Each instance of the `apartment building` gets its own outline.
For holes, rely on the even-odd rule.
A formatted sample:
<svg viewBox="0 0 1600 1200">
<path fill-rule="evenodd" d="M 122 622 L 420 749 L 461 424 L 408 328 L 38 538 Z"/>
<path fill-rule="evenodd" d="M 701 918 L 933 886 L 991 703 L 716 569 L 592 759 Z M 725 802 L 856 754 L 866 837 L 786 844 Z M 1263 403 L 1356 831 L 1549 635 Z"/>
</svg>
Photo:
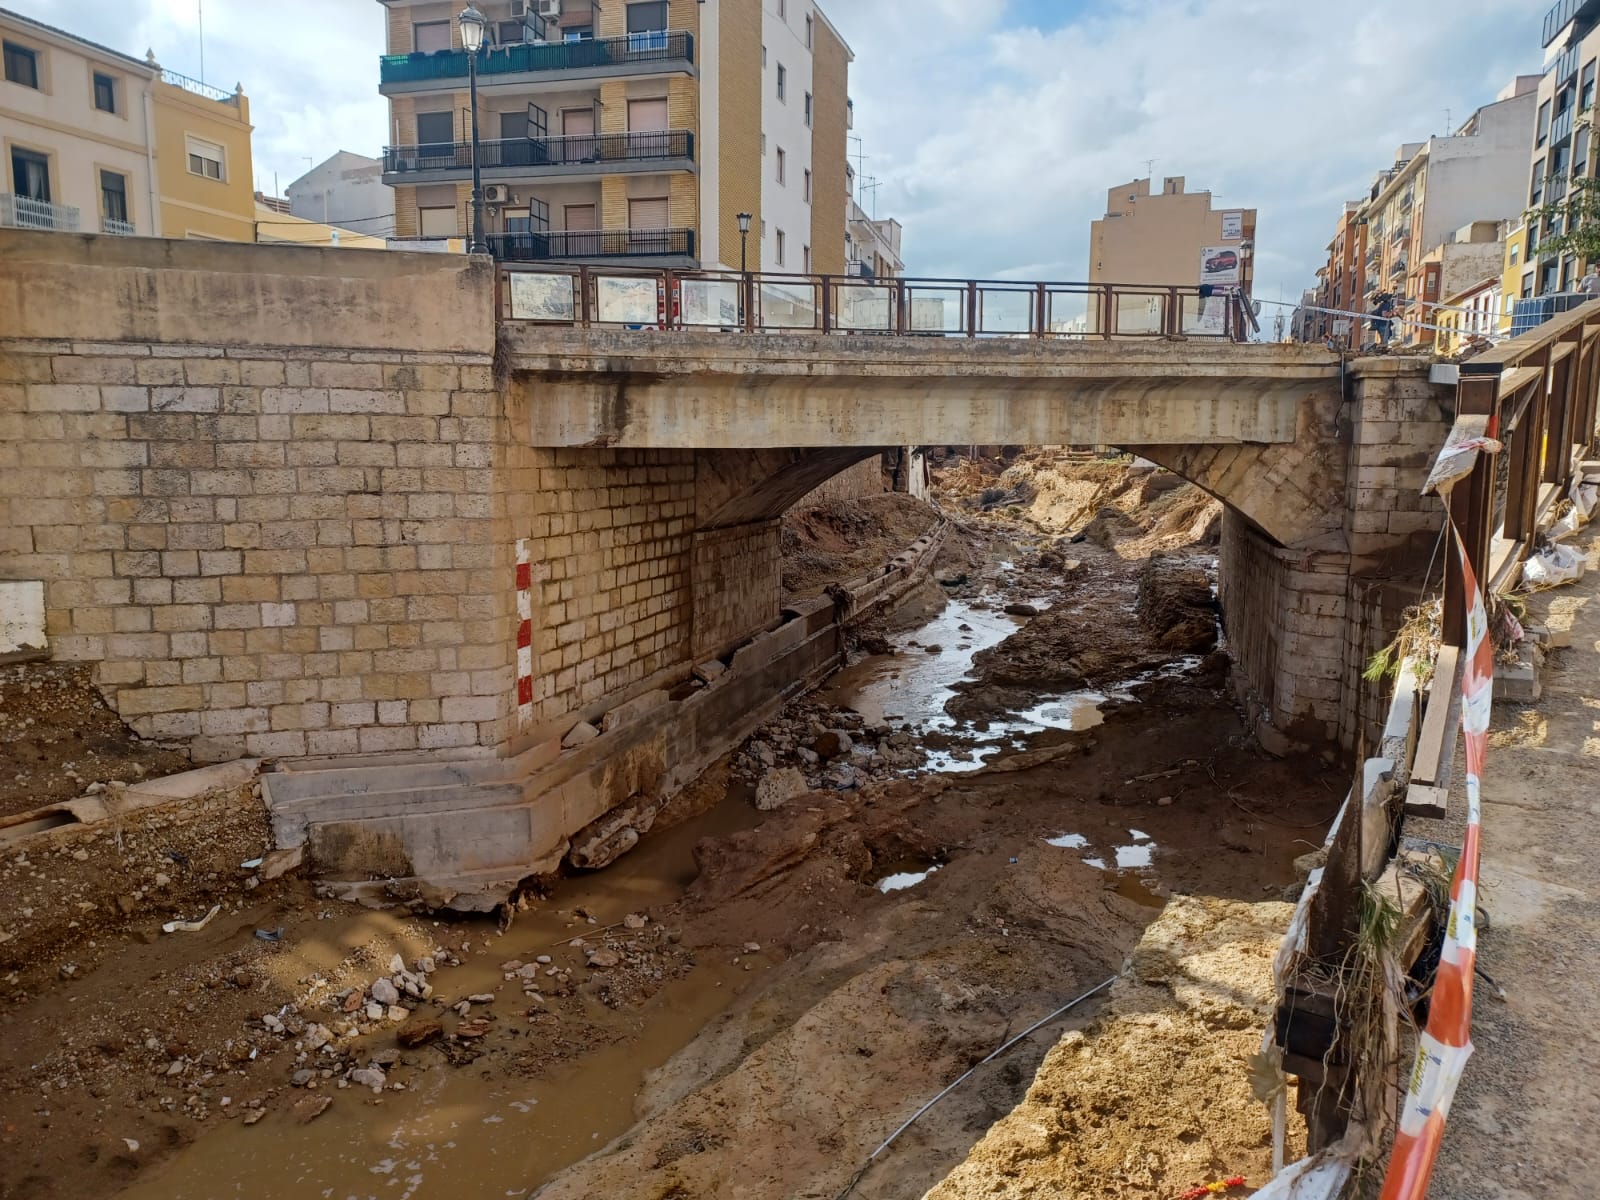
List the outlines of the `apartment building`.
<svg viewBox="0 0 1600 1200">
<path fill-rule="evenodd" d="M 256 212 L 253 183 L 252 127 L 248 99 L 238 85 L 232 92 L 163 69 L 152 90 L 162 236 L 238 242 L 256 241 Z"/>
<path fill-rule="evenodd" d="M 1566 198 L 1575 181 L 1596 177 L 1593 120 L 1597 99 L 1597 68 L 1600 64 L 1600 0 L 1562 0 L 1546 11 L 1542 32 L 1547 67 L 1537 83 L 1535 115 L 1531 127 L 1531 162 L 1527 167 L 1527 191 L 1519 198 L 1529 211 Z M 1513 297 L 1526 299 L 1570 290 L 1587 265 L 1572 256 L 1539 253 L 1540 241 L 1564 232 L 1560 216 L 1529 221 L 1517 236 L 1522 267 L 1506 291 Z"/>
<path fill-rule="evenodd" d="M 288 185 L 285 191 L 291 213 L 303 220 L 352 229 L 369 236 L 386 237 L 395 233 L 395 201 L 393 189 L 383 182 L 384 164 L 382 160 L 340 150 Z"/>
<path fill-rule="evenodd" d="M 497 256 L 516 260 L 693 267 L 844 273 L 849 47 L 813 0 L 490 0 L 480 5 L 491 31 L 478 60 L 478 119 L 488 238 Z M 392 143 L 385 151 L 383 181 L 395 189 L 397 239 L 449 239 L 470 233 L 471 133 L 468 68 L 454 5 L 421 0 L 380 0 L 387 10 L 388 52 L 380 63 L 380 90 L 390 101 Z M 750 214 L 750 230 L 741 236 L 740 213 Z"/>
<path fill-rule="evenodd" d="M 1307 336 L 1297 340 L 1318 341 L 1333 340 L 1336 344 L 1347 347 L 1359 345 L 1360 320 L 1343 314 L 1365 311 L 1364 265 L 1367 252 L 1367 225 L 1360 218 L 1363 201 L 1346 202 L 1332 239 L 1326 247 L 1328 257 L 1326 265 L 1318 271 L 1319 285 L 1315 306 L 1331 311 L 1310 314 L 1303 328 Z"/>
<path fill-rule="evenodd" d="M 1520 174 L 1534 120 L 1539 76 L 1518 76 L 1493 101 L 1477 110 L 1452 134 L 1402 146 L 1395 156 L 1394 165 L 1377 175 L 1357 218 L 1367 224 L 1366 254 L 1363 263 L 1364 305 L 1353 306 L 1364 311 L 1374 295 L 1385 291 L 1412 303 L 1408 315 L 1420 321 L 1428 310 L 1420 302 L 1438 299 L 1439 291 L 1427 296 L 1427 273 L 1417 271 L 1425 255 L 1476 222 L 1498 222 L 1521 214 L 1526 198 Z M 1398 332 L 1401 340 L 1414 342 L 1431 338 L 1430 332 L 1403 325 Z"/>
<path fill-rule="evenodd" d="M 153 97 L 159 73 L 152 65 L 18 14 L 0 8 L 0 47 L 4 57 L 0 78 L 0 150 L 4 159 L 0 188 L 0 225 L 97 233 L 158 235 L 163 227 L 157 188 L 157 142 Z"/>
<path fill-rule="evenodd" d="M 1150 178 L 1135 180 L 1109 188 L 1105 217 L 1091 222 L 1089 282 L 1170 286 L 1214 282 L 1238 285 L 1248 295 L 1253 282 L 1252 255 L 1256 224 L 1256 209 L 1213 209 L 1210 191 L 1186 192 L 1184 177 L 1167 177 L 1161 190 L 1153 192 Z"/>
</svg>

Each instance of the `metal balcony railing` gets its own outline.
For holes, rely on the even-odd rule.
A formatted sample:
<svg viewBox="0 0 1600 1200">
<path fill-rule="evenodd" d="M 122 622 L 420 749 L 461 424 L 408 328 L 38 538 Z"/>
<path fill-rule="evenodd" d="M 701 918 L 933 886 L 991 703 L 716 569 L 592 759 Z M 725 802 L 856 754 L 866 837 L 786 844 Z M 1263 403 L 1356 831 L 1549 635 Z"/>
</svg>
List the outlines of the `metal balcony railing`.
<svg viewBox="0 0 1600 1200">
<path fill-rule="evenodd" d="M 871 263 L 859 260 L 848 261 L 846 272 L 848 276 L 871 280 L 875 278 L 875 273 Z"/>
<path fill-rule="evenodd" d="M 533 262 L 598 258 L 694 257 L 695 237 L 693 229 L 650 229 L 642 230 L 552 231 L 510 233 L 491 235 L 488 239 L 494 258 L 508 262 Z"/>
<path fill-rule="evenodd" d="M 164 70 L 160 73 L 162 82 L 182 89 L 198 96 L 221 103 L 237 106 L 239 102 L 238 92 L 230 93 L 225 90 L 171 71 Z"/>
<path fill-rule="evenodd" d="M 125 236 L 134 236 L 136 232 L 135 226 L 130 222 L 109 217 L 103 217 L 101 221 L 101 232 L 108 235 Z"/>
<path fill-rule="evenodd" d="M 1551 124 L 1549 137 L 1552 145 L 1558 144 L 1570 137 L 1573 131 L 1576 112 L 1576 107 L 1569 107 L 1566 111 L 1554 117 Z"/>
<path fill-rule="evenodd" d="M 576 167 L 600 164 L 694 159 L 694 137 L 691 131 L 678 130 L 479 141 L 479 164 L 482 169 Z M 385 147 L 384 173 L 470 170 L 472 163 L 471 142 L 455 142 Z"/>
<path fill-rule="evenodd" d="M 477 66 L 480 77 L 511 74 L 553 72 L 655 62 L 691 64 L 693 60 L 694 38 L 687 31 L 665 31 L 558 43 L 510 44 L 481 51 Z M 380 84 L 409 83 L 464 79 L 468 76 L 468 54 L 461 49 L 435 52 L 385 56 L 380 59 Z"/>
<path fill-rule="evenodd" d="M 0 193 L 0 227 L 73 232 L 78 230 L 80 211 L 76 207 L 54 204 L 23 196 Z"/>
</svg>

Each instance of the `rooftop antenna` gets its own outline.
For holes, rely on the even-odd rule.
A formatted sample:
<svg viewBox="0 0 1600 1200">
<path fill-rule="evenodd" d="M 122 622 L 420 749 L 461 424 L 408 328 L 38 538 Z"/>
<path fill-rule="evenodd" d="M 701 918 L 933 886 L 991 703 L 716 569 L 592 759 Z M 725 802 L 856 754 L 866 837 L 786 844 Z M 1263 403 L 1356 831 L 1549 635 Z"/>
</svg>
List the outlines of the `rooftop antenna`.
<svg viewBox="0 0 1600 1200">
<path fill-rule="evenodd" d="M 197 14 L 199 34 L 199 61 L 201 82 L 205 81 L 204 56 L 203 4 L 203 0 L 197 0 Z"/>
<path fill-rule="evenodd" d="M 855 147 L 854 154 L 847 154 L 847 158 L 854 158 L 856 162 L 856 176 L 858 183 L 858 191 L 864 191 L 863 185 L 864 177 L 864 164 L 870 157 L 865 155 L 862 139 L 855 135 L 850 135 L 849 140 Z"/>
<path fill-rule="evenodd" d="M 1159 160 L 1153 159 L 1144 160 L 1146 163 L 1146 178 L 1150 178 L 1153 182 L 1153 169 L 1154 163 Z"/>
<path fill-rule="evenodd" d="M 858 179 L 860 193 L 864 199 L 868 199 L 870 204 L 869 215 L 871 219 L 876 220 L 875 208 L 876 192 L 882 182 L 875 177 L 862 177 Z"/>
<path fill-rule="evenodd" d="M 1453 129 L 1452 120 L 1452 110 L 1448 107 L 1444 108 L 1446 119 L 1445 132 L 1448 137 Z"/>
</svg>

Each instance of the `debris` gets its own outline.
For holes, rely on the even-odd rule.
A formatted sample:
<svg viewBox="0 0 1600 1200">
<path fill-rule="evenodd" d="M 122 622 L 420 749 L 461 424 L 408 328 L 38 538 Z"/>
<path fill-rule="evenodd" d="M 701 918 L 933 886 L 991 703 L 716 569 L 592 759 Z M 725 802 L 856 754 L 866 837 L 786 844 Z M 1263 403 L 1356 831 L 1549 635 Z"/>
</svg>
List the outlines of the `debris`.
<svg viewBox="0 0 1600 1200">
<path fill-rule="evenodd" d="M 805 776 L 796 766 L 766 772 L 758 782 L 755 790 L 754 805 L 759 811 L 772 811 L 781 807 L 796 797 L 804 794 L 809 789 Z"/>
<path fill-rule="evenodd" d="M 414 1049 L 428 1044 L 440 1038 L 444 1032 L 442 1026 L 435 1020 L 409 1024 L 395 1035 L 398 1046 L 408 1049 Z"/>
<path fill-rule="evenodd" d="M 562 739 L 562 749 L 571 749 L 584 745 L 600 736 L 600 730 L 587 721 L 579 721 Z"/>
<path fill-rule="evenodd" d="M 140 1142 L 136 1139 L 124 1137 L 123 1140 L 127 1148 L 130 1153 L 137 1153 L 140 1148 Z"/>
<path fill-rule="evenodd" d="M 624 917 L 623 924 L 627 929 L 634 930 L 642 929 L 647 925 L 648 918 L 643 915 L 631 913 Z"/>
<path fill-rule="evenodd" d="M 319 1116 L 329 1108 L 333 1102 L 333 1098 L 325 1094 L 309 1095 L 296 1102 L 291 1110 L 300 1124 L 305 1124 Z"/>
<path fill-rule="evenodd" d="M 1006 614 L 1021 617 L 1036 617 L 1040 611 L 1035 605 L 1022 602 L 1012 602 L 1005 605 L 1003 610 Z"/>
<path fill-rule="evenodd" d="M 240 869 L 249 871 L 253 871 L 257 868 L 261 867 L 264 861 L 264 857 L 256 857 L 240 863 Z"/>
<path fill-rule="evenodd" d="M 490 1029 L 490 1021 L 486 1018 L 477 1018 L 470 1020 L 462 1021 L 455 1030 L 455 1034 L 458 1038 L 472 1040 L 486 1036 Z"/>
<path fill-rule="evenodd" d="M 304 855 L 304 845 L 292 848 L 270 851 L 260 862 L 261 868 L 259 874 L 262 881 L 270 881 L 302 866 Z"/>
<path fill-rule="evenodd" d="M 1218 1195 L 1237 1187 L 1246 1187 L 1245 1176 L 1237 1175 L 1229 1178 L 1193 1188 L 1181 1194 L 1178 1200 L 1201 1200 L 1208 1195 Z"/>
<path fill-rule="evenodd" d="M 271 930 L 265 929 L 255 929 L 254 936 L 258 939 L 270 942 L 276 942 L 281 940 L 285 928 L 281 926 Z"/>
<path fill-rule="evenodd" d="M 163 924 L 162 929 L 164 933 L 185 932 L 198 932 L 204 929 L 220 912 L 221 904 L 212 906 L 205 916 L 197 920 L 191 921 L 170 921 Z"/>
<path fill-rule="evenodd" d="M 618 966 L 621 962 L 621 956 L 616 951 L 605 949 L 589 951 L 587 963 L 591 968 L 606 969 Z"/>
<path fill-rule="evenodd" d="M 243 1119 L 243 1125 L 252 1125 L 258 1122 L 264 1118 L 267 1110 L 259 1108 L 246 1110 Z"/>
<path fill-rule="evenodd" d="M 352 1084 L 369 1088 L 376 1093 L 382 1091 L 387 1081 L 384 1072 L 380 1069 L 374 1067 L 353 1069 L 347 1077 Z"/>
<path fill-rule="evenodd" d="M 370 989 L 371 996 L 376 1003 L 386 1006 L 397 1004 L 401 994 L 389 978 L 380 977 L 373 982 Z"/>
<path fill-rule="evenodd" d="M 815 739 L 810 748 L 823 759 L 835 759 L 849 754 L 854 744 L 848 733 L 842 730 L 827 730 Z"/>
</svg>

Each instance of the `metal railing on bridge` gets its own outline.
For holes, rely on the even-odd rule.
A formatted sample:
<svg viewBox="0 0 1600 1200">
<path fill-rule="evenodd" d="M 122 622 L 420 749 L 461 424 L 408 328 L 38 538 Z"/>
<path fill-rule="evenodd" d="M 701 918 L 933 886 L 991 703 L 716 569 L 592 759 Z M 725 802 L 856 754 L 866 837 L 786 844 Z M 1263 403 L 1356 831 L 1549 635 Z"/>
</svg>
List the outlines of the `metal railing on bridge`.
<svg viewBox="0 0 1600 1200">
<path fill-rule="evenodd" d="M 1244 341 L 1257 329 L 1253 308 L 1236 288 L 927 278 L 872 279 L 855 276 L 689 270 L 645 270 L 538 263 L 524 266 L 501 262 L 496 311 L 501 319 L 555 325 L 636 329 L 943 337 L 1000 337 L 1049 339 L 1198 338 Z"/>
</svg>

